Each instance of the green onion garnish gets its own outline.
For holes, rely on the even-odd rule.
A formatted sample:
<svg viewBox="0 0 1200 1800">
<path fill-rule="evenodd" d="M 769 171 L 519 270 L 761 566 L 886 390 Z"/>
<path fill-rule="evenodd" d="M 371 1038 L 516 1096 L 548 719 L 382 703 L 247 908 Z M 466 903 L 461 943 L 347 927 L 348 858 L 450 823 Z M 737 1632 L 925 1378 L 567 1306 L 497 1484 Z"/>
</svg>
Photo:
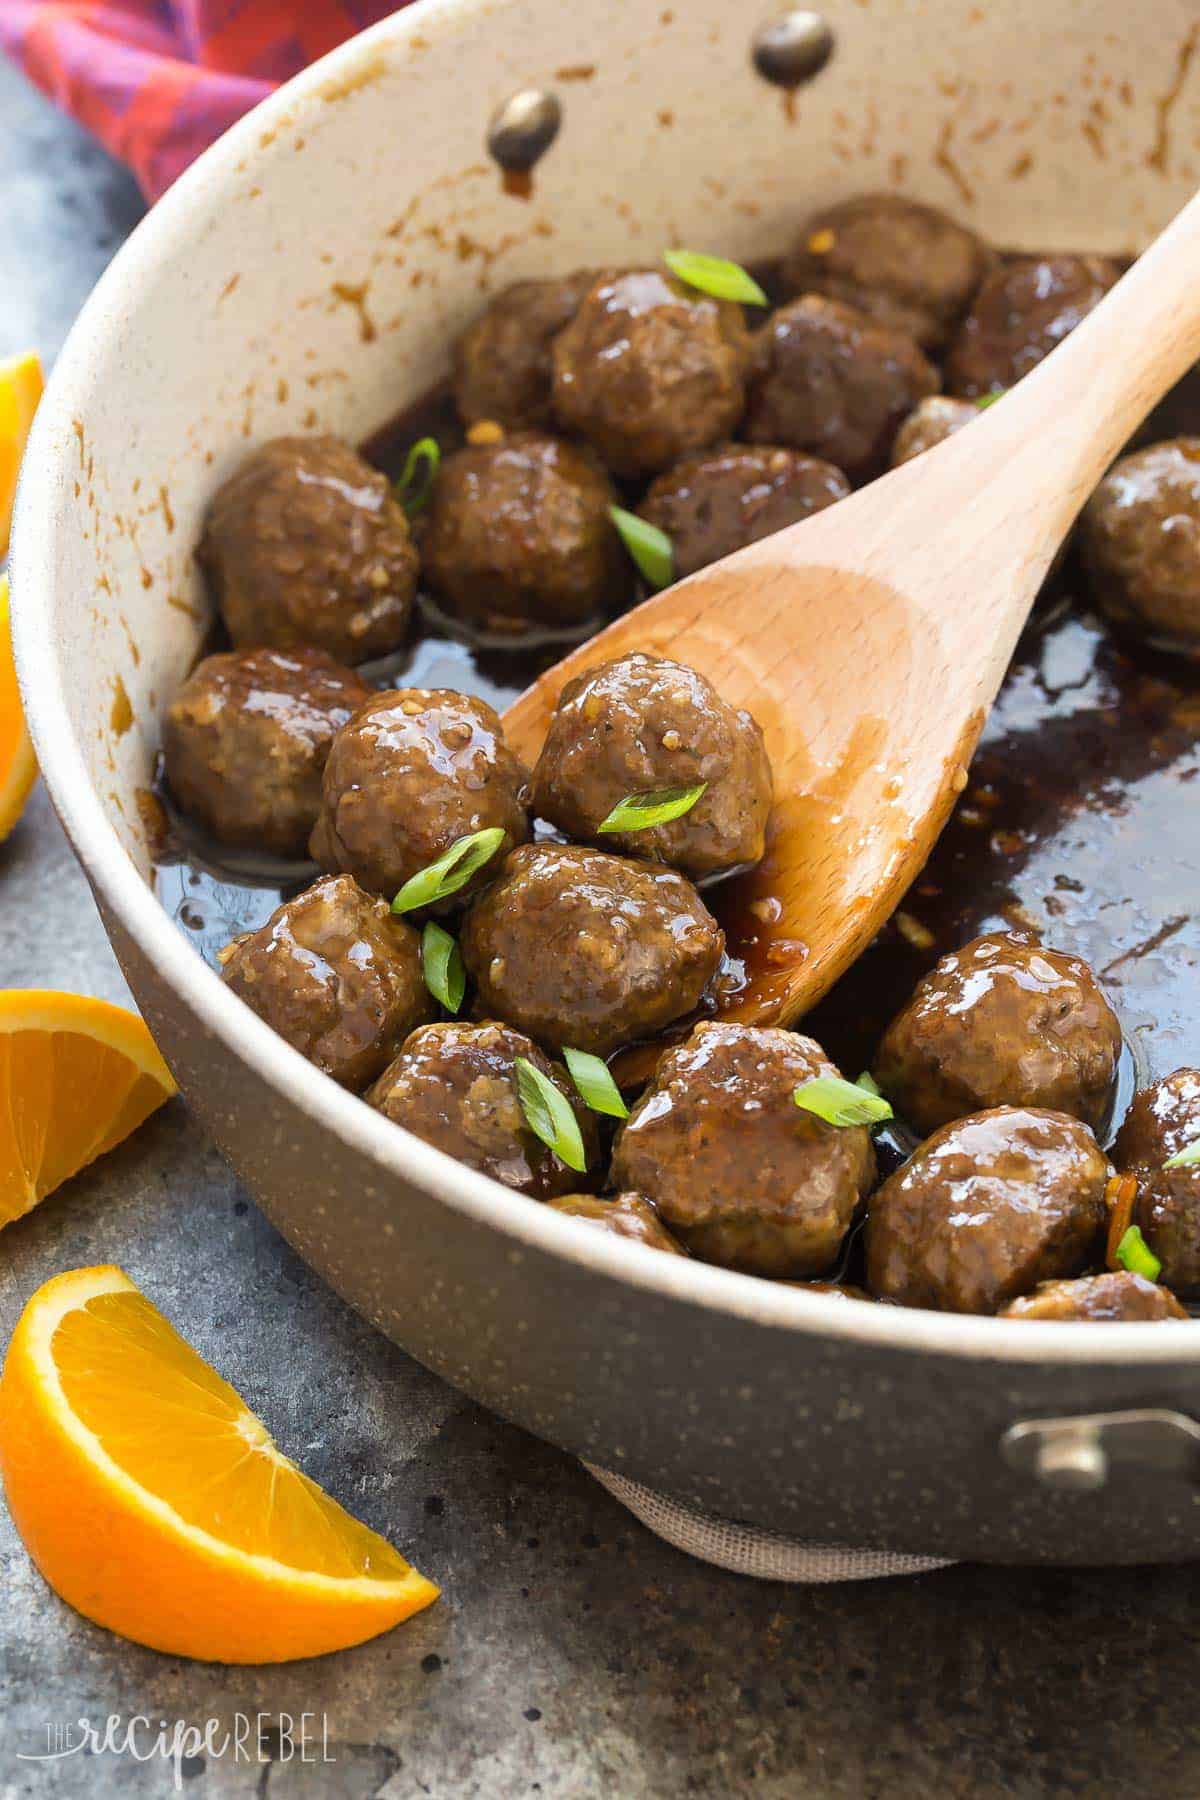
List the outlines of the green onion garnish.
<svg viewBox="0 0 1200 1800">
<path fill-rule="evenodd" d="M 439 857 L 407 880 L 392 901 L 392 913 L 402 914 L 439 902 L 460 890 L 497 852 L 505 840 L 506 832 L 495 826 L 459 838 Z"/>
<path fill-rule="evenodd" d="M 1002 388 L 993 390 L 976 398 L 975 405 L 979 411 L 986 410 L 1003 397 L 1007 390 Z"/>
<path fill-rule="evenodd" d="M 436 439 L 425 436 L 410 447 L 399 478 L 393 485 L 393 495 L 410 518 L 420 511 L 428 501 L 440 464 L 440 447 Z"/>
<path fill-rule="evenodd" d="M 1116 1249 L 1116 1258 L 1127 1271 L 1140 1275 L 1151 1281 L 1157 1281 L 1162 1265 L 1160 1259 L 1149 1249 L 1138 1226 L 1132 1224 L 1123 1235 Z"/>
<path fill-rule="evenodd" d="M 466 979 L 464 966 L 458 944 L 454 937 L 435 922 L 431 921 L 425 924 L 422 939 L 422 961 L 424 978 L 429 991 L 450 1014 L 458 1014 L 465 992 Z"/>
<path fill-rule="evenodd" d="M 744 268 L 734 262 L 713 255 L 680 249 L 663 251 L 663 259 L 671 272 L 688 285 L 712 297 L 758 306 L 769 306 L 768 298 L 762 288 Z"/>
<path fill-rule="evenodd" d="M 869 1095 L 882 1096 L 882 1091 L 870 1071 L 864 1071 L 857 1079 L 854 1085 L 863 1090 Z"/>
<path fill-rule="evenodd" d="M 880 1095 L 871 1093 L 862 1086 L 837 1077 L 820 1077 L 800 1085 L 794 1091 L 793 1098 L 797 1106 L 816 1115 L 828 1124 L 839 1127 L 868 1126 L 884 1122 L 894 1117 L 892 1106 Z"/>
<path fill-rule="evenodd" d="M 610 812 L 597 829 L 599 833 L 629 832 L 649 829 L 682 817 L 694 807 L 706 790 L 707 781 L 689 787 L 664 789 L 626 796 Z"/>
<path fill-rule="evenodd" d="M 657 590 L 670 586 L 674 579 L 673 551 L 671 541 L 667 534 L 626 509 L 614 505 L 609 507 L 609 512 L 629 554 L 646 581 Z"/>
<path fill-rule="evenodd" d="M 551 1080 L 526 1057 L 517 1057 L 514 1064 L 518 1098 L 525 1118 L 532 1132 L 567 1166 L 578 1173 L 586 1172 L 586 1156 L 578 1121 L 568 1100 Z"/>
<path fill-rule="evenodd" d="M 620 1119 L 628 1118 L 629 1111 L 605 1062 L 598 1056 L 565 1046 L 563 1056 L 575 1087 L 588 1107 L 593 1111 Z"/>
<path fill-rule="evenodd" d="M 1189 1142 L 1179 1151 L 1166 1160 L 1162 1166 L 1168 1170 L 1181 1167 L 1187 1167 L 1200 1164 L 1200 1136 Z"/>
</svg>

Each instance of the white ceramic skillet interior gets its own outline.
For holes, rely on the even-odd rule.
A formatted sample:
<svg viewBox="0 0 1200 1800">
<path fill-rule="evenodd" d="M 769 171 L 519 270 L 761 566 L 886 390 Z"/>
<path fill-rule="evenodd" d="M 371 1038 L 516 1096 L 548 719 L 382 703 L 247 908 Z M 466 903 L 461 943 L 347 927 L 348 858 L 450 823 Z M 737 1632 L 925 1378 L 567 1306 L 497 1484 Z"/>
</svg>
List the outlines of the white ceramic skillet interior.
<svg viewBox="0 0 1200 1800">
<path fill-rule="evenodd" d="M 1194 0 L 1149 0 L 1132 32 L 1126 1 L 829 0 L 838 52 L 823 76 L 788 102 L 750 70 L 748 37 L 771 9 L 720 0 L 423 0 L 307 71 L 223 139 L 154 209 L 99 284 L 63 352 L 35 426 L 17 508 L 13 561 L 18 669 L 42 773 L 109 920 L 174 993 L 207 1057 L 240 1063 L 377 1165 L 382 1182 L 398 1176 L 525 1244 L 662 1294 L 686 1293 L 697 1306 L 807 1334 L 1010 1362 L 1152 1364 L 1195 1352 L 1200 1327 L 1022 1325 L 845 1304 L 660 1255 L 578 1226 L 473 1174 L 390 1124 L 316 1072 L 245 1009 L 189 947 L 152 897 L 139 796 L 150 783 L 162 707 L 203 640 L 207 606 L 191 557 L 208 496 L 251 446 L 280 432 L 325 429 L 359 440 L 444 375 L 450 342 L 491 291 L 516 277 L 654 255 L 674 242 L 750 259 L 779 251 L 809 208 L 859 190 L 892 187 L 948 208 L 1006 246 L 1124 250 L 1156 232 L 1200 177 L 1200 92 Z M 566 123 L 527 200 L 506 194 L 484 151 L 485 123 L 497 102 L 530 83 L 557 91 Z"/>
</svg>

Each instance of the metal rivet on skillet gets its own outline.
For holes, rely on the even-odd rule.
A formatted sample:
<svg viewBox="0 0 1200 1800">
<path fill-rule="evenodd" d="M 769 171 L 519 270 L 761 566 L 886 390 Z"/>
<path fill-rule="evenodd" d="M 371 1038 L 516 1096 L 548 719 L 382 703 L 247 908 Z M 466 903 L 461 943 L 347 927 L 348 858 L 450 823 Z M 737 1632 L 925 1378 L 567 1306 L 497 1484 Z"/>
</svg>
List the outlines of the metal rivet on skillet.
<svg viewBox="0 0 1200 1800">
<path fill-rule="evenodd" d="M 752 59 L 757 72 L 766 80 L 785 89 L 792 89 L 814 78 L 828 63 L 835 47 L 834 33 L 827 20 L 819 13 L 808 10 L 792 10 L 766 23 L 756 32 L 752 41 Z"/>
<path fill-rule="evenodd" d="M 535 89 L 519 90 L 495 110 L 487 130 L 487 148 L 494 161 L 505 171 L 525 172 L 533 168 L 556 138 L 562 122 L 562 106 L 554 93 Z"/>
</svg>

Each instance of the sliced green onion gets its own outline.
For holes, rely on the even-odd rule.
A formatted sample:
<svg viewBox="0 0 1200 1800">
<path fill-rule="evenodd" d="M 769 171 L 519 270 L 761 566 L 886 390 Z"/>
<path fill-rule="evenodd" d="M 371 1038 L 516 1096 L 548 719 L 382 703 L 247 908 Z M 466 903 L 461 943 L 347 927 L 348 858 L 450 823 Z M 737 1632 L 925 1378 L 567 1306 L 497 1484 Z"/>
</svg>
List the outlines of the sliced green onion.
<svg viewBox="0 0 1200 1800">
<path fill-rule="evenodd" d="M 986 410 L 1004 396 L 1007 390 L 1002 388 L 993 390 L 976 398 L 975 403 L 978 411 Z"/>
<path fill-rule="evenodd" d="M 794 1091 L 793 1098 L 797 1106 L 816 1115 L 827 1123 L 839 1127 L 866 1126 L 881 1123 L 894 1117 L 892 1106 L 880 1095 L 871 1093 L 857 1083 L 852 1083 L 838 1077 L 820 1077 L 800 1085 Z"/>
<path fill-rule="evenodd" d="M 1116 1258 L 1127 1271 L 1140 1275 L 1151 1281 L 1157 1281 L 1163 1265 L 1146 1244 L 1141 1231 L 1135 1224 L 1126 1230 L 1116 1249 Z"/>
<path fill-rule="evenodd" d="M 1200 1164 L 1200 1137 L 1196 1137 L 1163 1163 L 1163 1168 L 1168 1170 L 1181 1167 L 1187 1167 Z"/>
<path fill-rule="evenodd" d="M 663 251 L 663 259 L 672 273 L 689 286 L 716 298 L 764 307 L 769 305 L 768 297 L 758 283 L 743 267 L 729 260 L 708 254 L 679 249 Z"/>
<path fill-rule="evenodd" d="M 532 1132 L 567 1166 L 578 1173 L 586 1172 L 586 1156 L 579 1124 L 570 1103 L 554 1083 L 527 1058 L 517 1057 L 514 1064 L 518 1098 L 525 1118 Z"/>
<path fill-rule="evenodd" d="M 689 787 L 664 789 L 626 796 L 610 812 L 597 829 L 599 833 L 627 832 L 648 829 L 682 817 L 694 807 L 706 790 L 707 781 Z"/>
<path fill-rule="evenodd" d="M 424 978 L 429 991 L 450 1014 L 457 1014 L 464 998 L 466 981 L 464 965 L 456 939 L 435 922 L 431 921 L 425 925 L 422 938 L 422 961 Z"/>
<path fill-rule="evenodd" d="M 393 485 L 393 495 L 410 518 L 420 511 L 428 501 L 440 464 L 441 451 L 437 439 L 425 436 L 410 447 L 399 478 Z"/>
<path fill-rule="evenodd" d="M 608 510 L 629 554 L 646 581 L 657 590 L 670 586 L 674 579 L 674 564 L 672 543 L 668 535 L 635 514 L 613 504 Z"/>
<path fill-rule="evenodd" d="M 628 1118 L 629 1113 L 614 1079 L 604 1061 L 598 1056 L 564 1046 L 563 1056 L 575 1087 L 586 1104 L 592 1111 L 620 1119 Z"/>
<path fill-rule="evenodd" d="M 882 1091 L 870 1071 L 864 1071 L 857 1079 L 854 1085 L 873 1096 L 881 1097 Z"/>
<path fill-rule="evenodd" d="M 461 889 L 497 852 L 505 840 L 506 832 L 496 826 L 460 837 L 441 856 L 408 879 L 392 901 L 392 913 L 402 914 L 443 900 Z"/>
</svg>

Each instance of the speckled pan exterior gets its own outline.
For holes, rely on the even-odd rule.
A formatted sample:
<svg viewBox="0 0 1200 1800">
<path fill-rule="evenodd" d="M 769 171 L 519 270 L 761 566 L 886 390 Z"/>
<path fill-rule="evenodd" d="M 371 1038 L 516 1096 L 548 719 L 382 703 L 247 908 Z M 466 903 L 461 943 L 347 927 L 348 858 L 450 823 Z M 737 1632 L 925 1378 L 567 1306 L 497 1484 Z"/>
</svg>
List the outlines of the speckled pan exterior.
<svg viewBox="0 0 1200 1800">
<path fill-rule="evenodd" d="M 102 280 L 64 351 L 36 425 L 18 505 L 13 562 L 18 665 L 41 768 L 99 902 L 125 972 L 190 1102 L 274 1222 L 340 1293 L 425 1363 L 507 1416 L 599 1463 L 742 1518 L 830 1539 L 997 1561 L 1164 1561 L 1200 1552 L 1200 1491 L 1180 1476 L 1115 1475 L 1099 1494 L 1052 1495 L 1005 1466 L 997 1442 L 1016 1419 L 1154 1405 L 1200 1413 L 1200 1327 L 1020 1325 L 852 1305 L 684 1262 L 587 1230 L 462 1169 L 339 1091 L 247 1012 L 184 942 L 149 892 L 145 806 L 164 701 L 195 655 L 207 618 L 191 551 L 206 498 L 252 442 L 318 426 L 359 439 L 443 373 L 451 339 L 489 290 L 515 277 L 691 242 L 750 259 L 778 246 L 809 207 L 870 186 L 895 186 L 953 209 L 1002 243 L 1121 250 L 1151 235 L 1192 190 L 1200 167 L 1200 105 L 1194 0 L 1151 0 L 1136 24 L 1116 1 L 830 0 L 838 53 L 816 83 L 788 98 L 754 76 L 747 51 L 759 12 L 721 0 L 425 0 L 313 68 L 227 136 L 155 209 Z M 559 93 L 566 122 L 527 199 L 506 193 L 482 146 L 490 111 L 513 90 L 533 83 Z"/>
</svg>

